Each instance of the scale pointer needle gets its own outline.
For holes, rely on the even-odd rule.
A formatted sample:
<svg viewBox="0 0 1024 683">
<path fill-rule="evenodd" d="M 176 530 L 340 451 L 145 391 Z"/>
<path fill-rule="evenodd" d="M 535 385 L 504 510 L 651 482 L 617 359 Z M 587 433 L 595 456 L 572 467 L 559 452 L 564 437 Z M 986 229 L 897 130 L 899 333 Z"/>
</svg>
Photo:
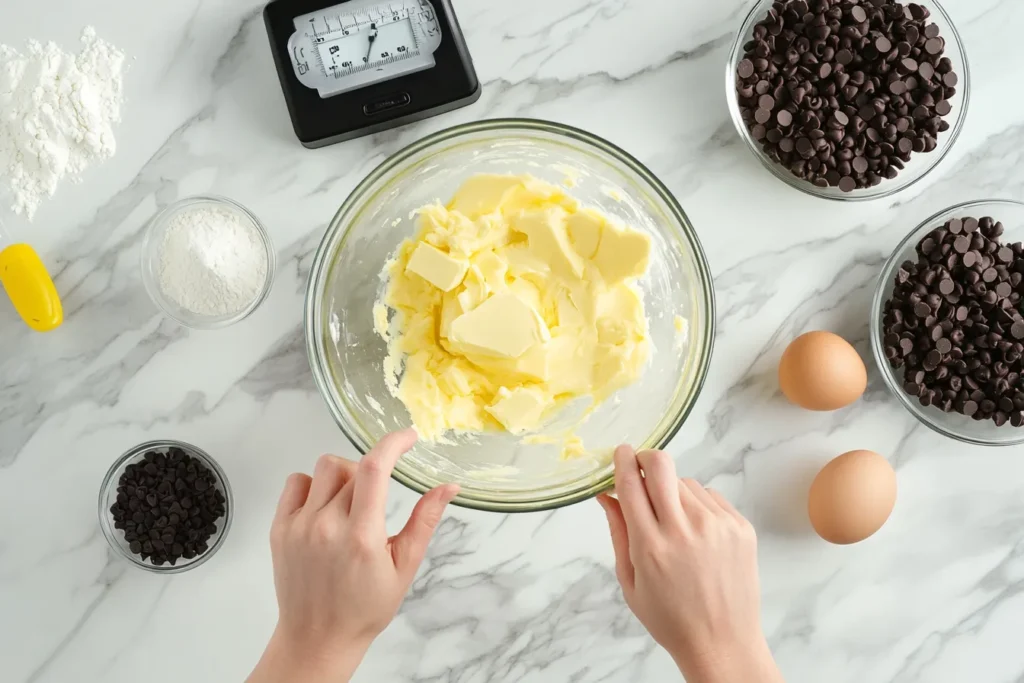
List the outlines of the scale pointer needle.
<svg viewBox="0 0 1024 683">
<path fill-rule="evenodd" d="M 371 30 L 373 31 L 368 37 L 368 46 L 366 55 L 364 58 L 364 63 L 368 63 L 372 49 L 372 46 L 377 36 L 377 31 L 375 25 L 371 24 Z"/>
</svg>

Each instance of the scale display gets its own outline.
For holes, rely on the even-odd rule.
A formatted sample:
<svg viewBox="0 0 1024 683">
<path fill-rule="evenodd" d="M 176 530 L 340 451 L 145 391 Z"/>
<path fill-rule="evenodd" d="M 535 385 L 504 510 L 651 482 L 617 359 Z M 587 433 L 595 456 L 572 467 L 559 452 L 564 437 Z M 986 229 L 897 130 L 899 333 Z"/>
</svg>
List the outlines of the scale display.
<svg viewBox="0 0 1024 683">
<path fill-rule="evenodd" d="M 325 98 L 358 89 L 373 84 L 432 68 L 436 65 L 434 53 L 441 43 L 441 30 L 436 12 L 428 0 L 393 0 L 387 3 L 376 0 L 355 0 L 296 17 L 294 21 L 295 31 L 288 43 L 292 64 L 299 81 Z"/>
</svg>

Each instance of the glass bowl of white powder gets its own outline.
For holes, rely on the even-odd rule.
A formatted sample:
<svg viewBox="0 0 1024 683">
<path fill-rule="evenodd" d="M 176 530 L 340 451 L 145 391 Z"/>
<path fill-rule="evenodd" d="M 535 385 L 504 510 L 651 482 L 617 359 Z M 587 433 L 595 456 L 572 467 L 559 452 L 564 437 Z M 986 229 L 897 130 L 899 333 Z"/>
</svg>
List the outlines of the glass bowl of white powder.
<svg viewBox="0 0 1024 683">
<path fill-rule="evenodd" d="M 215 329 L 236 323 L 252 314 L 269 295 L 276 267 L 276 254 L 266 229 L 254 215 L 243 206 L 229 199 L 215 196 L 194 196 L 175 202 L 158 213 L 147 226 L 142 253 L 142 276 L 147 292 L 162 312 L 183 326 L 195 329 Z"/>
</svg>

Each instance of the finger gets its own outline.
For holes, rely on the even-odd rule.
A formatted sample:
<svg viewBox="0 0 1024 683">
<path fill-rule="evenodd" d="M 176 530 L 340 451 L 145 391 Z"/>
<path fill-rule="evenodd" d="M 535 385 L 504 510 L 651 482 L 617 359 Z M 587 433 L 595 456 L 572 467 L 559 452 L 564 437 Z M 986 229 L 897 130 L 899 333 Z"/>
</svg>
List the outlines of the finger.
<svg viewBox="0 0 1024 683">
<path fill-rule="evenodd" d="M 459 492 L 459 485 L 449 484 L 431 490 L 418 501 L 402 531 L 392 539 L 391 546 L 392 555 L 396 568 L 409 578 L 413 576 L 422 562 L 437 526 L 441 521 L 445 508 Z"/>
<path fill-rule="evenodd" d="M 677 482 L 678 478 L 674 461 L 665 451 L 645 450 L 637 454 L 636 458 L 645 476 L 644 483 L 655 514 L 659 521 L 663 523 L 672 519 L 679 519 L 682 514 L 682 510 Z"/>
<path fill-rule="evenodd" d="M 323 455 L 318 460 L 315 467 L 313 477 L 308 496 L 304 509 L 315 512 L 324 507 L 342 488 L 347 481 L 353 477 L 356 470 L 356 464 L 348 460 L 331 455 Z"/>
<path fill-rule="evenodd" d="M 360 461 L 354 484 L 351 512 L 353 520 L 374 521 L 383 525 L 388 488 L 391 474 L 398 459 L 414 445 L 417 439 L 417 432 L 410 428 L 386 436 Z"/>
<path fill-rule="evenodd" d="M 351 514 L 351 510 L 356 477 L 352 476 L 324 509 L 331 509 L 342 516 L 347 517 Z"/>
<path fill-rule="evenodd" d="M 706 489 L 708 494 L 718 505 L 724 512 L 734 517 L 745 519 L 739 512 L 718 490 L 708 488 L 710 489 Z"/>
<path fill-rule="evenodd" d="M 635 571 L 629 553 L 629 541 L 628 530 L 619 501 L 605 494 L 601 494 L 596 498 L 604 510 L 608 521 L 616 564 L 616 576 L 624 590 L 632 590 L 635 584 Z"/>
<path fill-rule="evenodd" d="M 626 444 L 617 448 L 614 454 L 615 474 L 615 488 L 624 519 L 628 527 L 637 531 L 654 528 L 656 524 L 654 512 L 640 473 L 640 468 L 634 449 Z"/>
<path fill-rule="evenodd" d="M 302 508 L 307 499 L 312 481 L 311 477 L 305 474 L 295 473 L 288 477 L 280 497 L 275 514 L 274 523 L 281 522 Z"/>
<path fill-rule="evenodd" d="M 680 500 L 685 513 L 689 515 L 704 513 L 712 513 L 716 514 L 723 511 L 700 483 L 693 479 L 685 478 L 679 481 Z"/>
</svg>

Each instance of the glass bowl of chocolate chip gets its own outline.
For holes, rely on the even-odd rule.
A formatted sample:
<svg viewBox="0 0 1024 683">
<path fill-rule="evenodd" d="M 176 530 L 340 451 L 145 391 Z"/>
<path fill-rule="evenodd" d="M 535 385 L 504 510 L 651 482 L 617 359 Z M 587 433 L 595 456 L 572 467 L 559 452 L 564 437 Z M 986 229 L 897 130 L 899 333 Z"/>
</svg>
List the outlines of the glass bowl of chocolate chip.
<svg viewBox="0 0 1024 683">
<path fill-rule="evenodd" d="M 224 543 L 233 518 L 233 496 L 226 474 L 213 458 L 196 446 L 176 440 L 160 440 L 143 443 L 128 450 L 112 464 L 101 485 L 98 504 L 100 527 L 111 548 L 119 555 L 139 568 L 156 573 L 180 573 L 199 566 L 209 560 Z"/>
<path fill-rule="evenodd" d="M 943 160 L 960 134 L 969 104 L 970 82 L 967 57 L 956 28 L 939 3 L 932 0 L 904 4 L 893 0 L 758 0 L 748 14 L 736 38 L 726 72 L 726 93 L 732 119 L 741 138 L 764 166 L 778 178 L 801 191 L 830 200 L 869 200 L 891 195 L 918 182 Z"/>
<path fill-rule="evenodd" d="M 1006 200 L 983 200 L 956 205 L 933 216 L 905 237 L 884 266 L 874 294 L 871 324 L 871 346 L 879 369 L 890 390 L 917 419 L 941 434 L 970 444 L 1000 446 L 1024 443 L 1024 245 L 1024 203 Z"/>
</svg>

